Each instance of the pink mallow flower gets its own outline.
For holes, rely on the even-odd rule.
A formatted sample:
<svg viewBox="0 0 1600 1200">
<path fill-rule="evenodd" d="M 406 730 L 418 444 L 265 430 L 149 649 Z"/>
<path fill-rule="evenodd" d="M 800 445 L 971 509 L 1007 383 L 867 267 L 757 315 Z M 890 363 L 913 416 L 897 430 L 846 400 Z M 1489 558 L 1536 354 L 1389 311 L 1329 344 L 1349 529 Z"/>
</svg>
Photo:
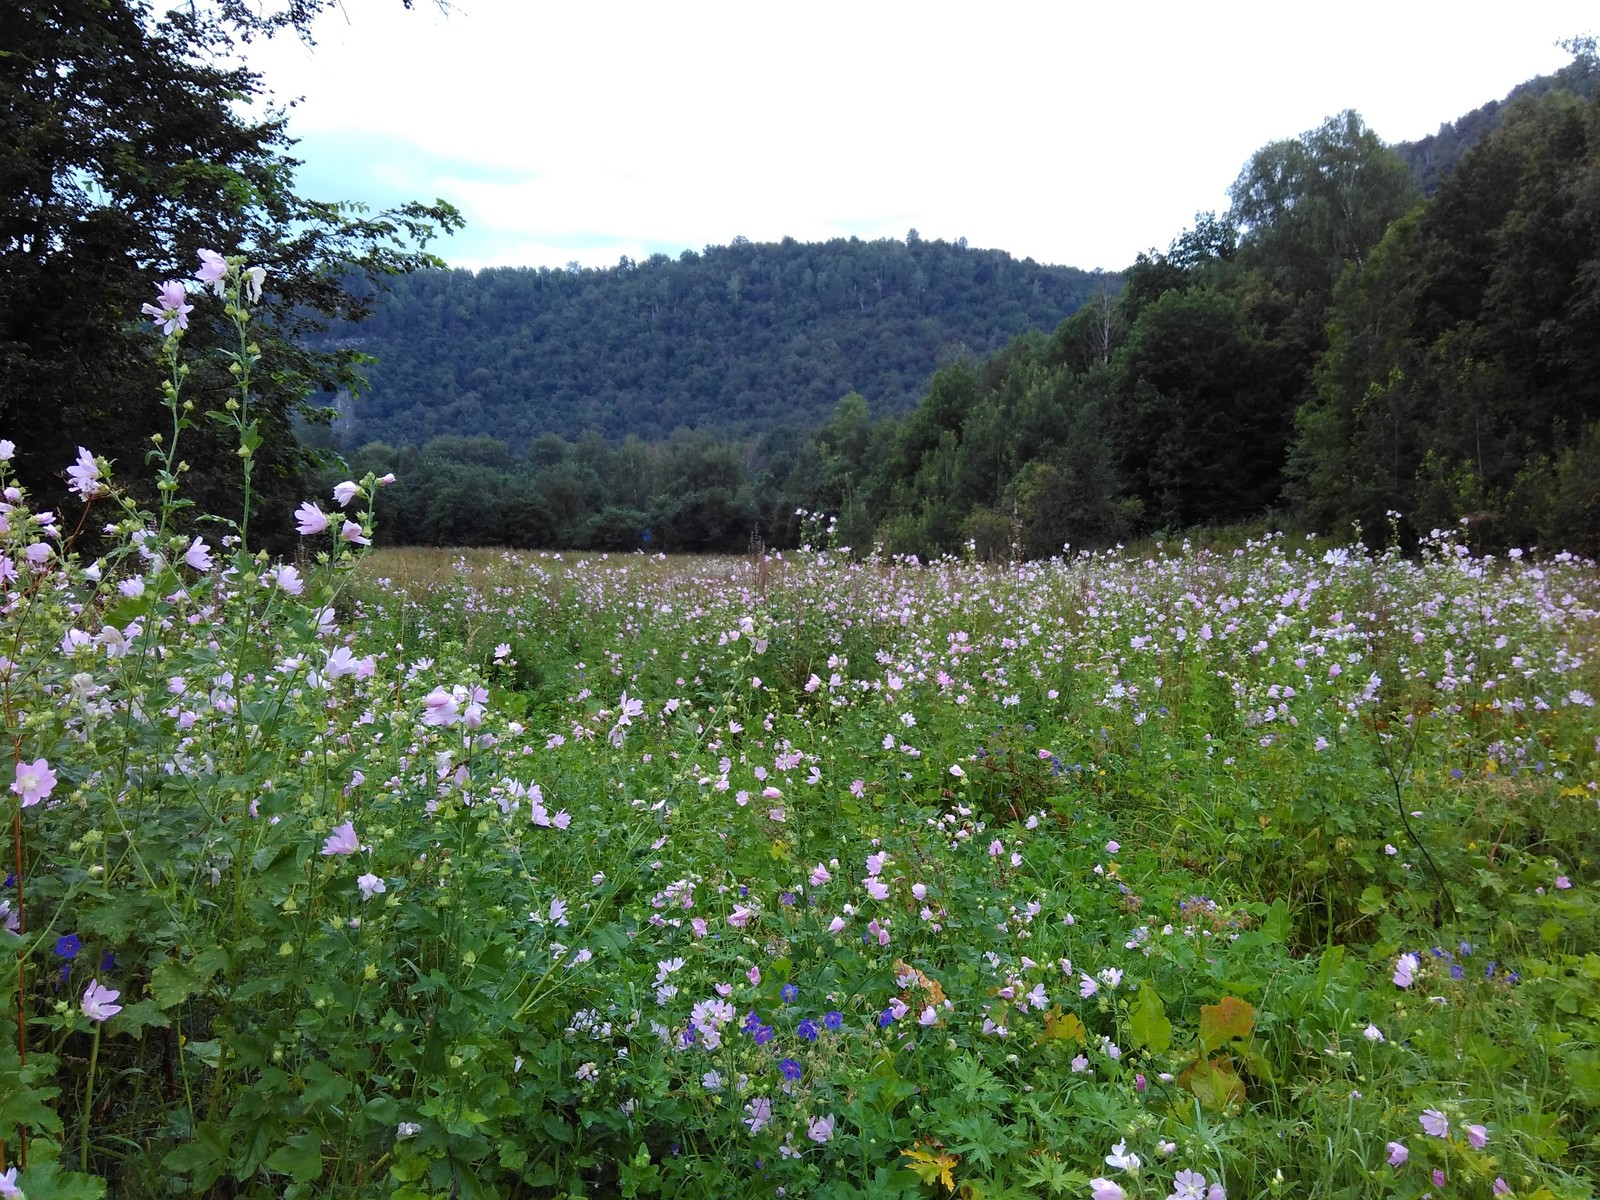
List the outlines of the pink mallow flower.
<svg viewBox="0 0 1600 1200">
<path fill-rule="evenodd" d="M 226 259 L 218 252 L 208 249 L 200 249 L 197 254 L 202 263 L 195 277 L 199 282 L 213 288 L 218 296 L 222 297 L 224 293 L 222 285 L 228 270 Z"/>
<path fill-rule="evenodd" d="M 324 841 L 321 853 L 325 856 L 343 856 L 355 853 L 359 848 L 359 840 L 351 822 L 347 821 L 335 828 L 331 835 Z"/>
<path fill-rule="evenodd" d="M 85 501 L 102 494 L 104 490 L 100 482 L 99 468 L 92 454 L 86 448 L 79 446 L 77 461 L 65 471 L 69 479 L 68 489 Z"/>
<path fill-rule="evenodd" d="M 1409 1159 L 1409 1149 L 1402 1143 L 1390 1140 L 1387 1144 L 1388 1156 L 1387 1161 L 1390 1166 L 1401 1166 Z"/>
<path fill-rule="evenodd" d="M 10 789 L 22 798 L 22 808 L 30 807 L 50 795 L 57 783 L 57 776 L 51 769 L 46 759 L 40 758 L 30 764 L 18 762 L 15 771 L 15 776 Z"/>
<path fill-rule="evenodd" d="M 1465 1127 L 1470 1144 L 1476 1149 L 1483 1149 L 1488 1140 L 1488 1133 L 1486 1127 L 1480 1124 L 1470 1124 Z"/>
<path fill-rule="evenodd" d="M 302 536 L 314 536 L 325 532 L 329 525 L 329 517 L 315 504 L 308 501 L 302 503 L 294 514 L 298 527 L 298 533 Z"/>
<path fill-rule="evenodd" d="M 81 1003 L 83 1013 L 95 1022 L 104 1022 L 121 1011 L 122 1006 L 114 1003 L 120 996 L 120 992 L 102 987 L 96 979 L 92 979 L 84 992 Z"/>
<path fill-rule="evenodd" d="M 1420 959 L 1415 953 L 1408 953 L 1400 956 L 1395 967 L 1392 980 L 1395 986 L 1402 988 L 1408 988 L 1413 984 L 1415 972 L 1420 968 Z"/>
<path fill-rule="evenodd" d="M 348 507 L 349 503 L 360 493 L 360 487 L 353 481 L 348 480 L 335 485 L 333 492 L 333 497 L 337 504 L 342 508 Z"/>
<path fill-rule="evenodd" d="M 1449 1131 L 1449 1122 L 1447 1116 L 1439 1110 L 1433 1109 L 1425 1109 L 1419 1118 L 1419 1123 L 1426 1134 L 1433 1137 L 1443 1139 L 1448 1137 Z"/>
<path fill-rule="evenodd" d="M 147 303 L 141 307 L 141 312 L 152 317 L 153 323 L 166 335 L 171 335 L 175 329 L 186 329 L 188 324 L 188 314 L 193 311 L 193 306 L 185 304 L 186 294 L 183 284 L 177 281 L 166 281 L 157 285 L 158 303 L 154 305 Z"/>
<path fill-rule="evenodd" d="M 214 565 L 209 546 L 201 538 L 195 537 L 185 553 L 185 562 L 196 571 L 205 572 L 211 571 Z"/>
<path fill-rule="evenodd" d="M 342 525 L 340 533 L 342 540 L 352 544 L 367 546 L 371 544 L 370 538 L 365 535 L 361 525 L 355 521 L 345 520 Z"/>
</svg>

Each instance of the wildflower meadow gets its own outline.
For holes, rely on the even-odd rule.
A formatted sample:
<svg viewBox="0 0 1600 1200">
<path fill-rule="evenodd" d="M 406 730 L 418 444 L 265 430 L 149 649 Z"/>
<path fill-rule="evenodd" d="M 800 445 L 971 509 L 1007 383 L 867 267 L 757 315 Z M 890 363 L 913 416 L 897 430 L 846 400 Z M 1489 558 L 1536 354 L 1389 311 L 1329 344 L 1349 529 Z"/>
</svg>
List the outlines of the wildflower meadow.
<svg viewBox="0 0 1600 1200">
<path fill-rule="evenodd" d="M 1376 545 L 1266 537 L 1220 551 L 1184 543 L 1004 567 L 852 555 L 817 536 L 802 552 L 715 560 L 370 550 L 384 478 L 348 480 L 297 510 L 298 560 L 252 552 L 251 312 L 264 280 L 242 260 L 207 254 L 193 283 L 163 283 L 147 312 L 167 363 L 170 426 L 151 442 L 160 501 L 141 509 L 90 446 L 65 464 L 77 510 L 46 513 L 4 477 L 0 699 L 13 760 L 5 799 L 12 844 L 0 908 L 0 1197 L 507 1197 L 1128 1198 L 1590 1197 L 1600 1176 L 1600 719 L 1600 574 L 1554 547 L 1485 559 L 1442 530 L 1413 559 Z M 198 419 L 236 431 L 245 518 L 202 522 L 182 506 L 182 435 Z M 237 396 L 207 415 L 184 398 L 183 329 L 200 311 L 235 323 Z"/>
</svg>

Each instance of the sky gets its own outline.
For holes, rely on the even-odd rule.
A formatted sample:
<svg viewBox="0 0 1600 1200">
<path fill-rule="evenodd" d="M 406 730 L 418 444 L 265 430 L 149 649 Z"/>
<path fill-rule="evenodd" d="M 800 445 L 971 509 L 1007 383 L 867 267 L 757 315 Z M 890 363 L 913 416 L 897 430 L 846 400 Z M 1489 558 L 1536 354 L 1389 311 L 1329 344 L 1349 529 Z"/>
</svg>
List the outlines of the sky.
<svg viewBox="0 0 1600 1200">
<path fill-rule="evenodd" d="M 467 229 L 432 248 L 453 265 L 600 266 L 732 241 L 823 240 L 839 236 L 959 239 L 1052 264 L 1120 270 L 1142 250 L 1164 247 L 1202 211 L 1226 209 L 1227 189 L 1254 151 L 1353 107 L 1386 142 L 1413 140 L 1571 58 L 1555 42 L 1598 30 L 1594 0 L 1530 0 L 1481 8 L 1416 0 L 1189 4 L 1104 2 L 905 4 L 888 0 L 636 3 L 593 0 L 451 0 L 448 14 L 423 0 L 407 13 L 398 0 L 346 0 L 316 20 L 313 48 L 287 37 L 251 47 L 247 60 L 289 112 L 301 194 L 375 206 L 442 197 L 463 211 Z"/>
</svg>

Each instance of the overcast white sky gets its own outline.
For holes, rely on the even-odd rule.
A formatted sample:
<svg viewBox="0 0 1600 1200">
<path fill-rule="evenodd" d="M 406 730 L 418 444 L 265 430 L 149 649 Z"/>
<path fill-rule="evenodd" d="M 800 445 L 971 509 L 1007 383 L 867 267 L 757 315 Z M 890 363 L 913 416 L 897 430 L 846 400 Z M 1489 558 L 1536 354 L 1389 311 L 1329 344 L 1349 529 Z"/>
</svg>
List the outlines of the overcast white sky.
<svg viewBox="0 0 1600 1200">
<path fill-rule="evenodd" d="M 421 1 L 407 14 L 396 0 L 350 0 L 318 19 L 314 49 L 284 38 L 248 56 L 282 101 L 292 100 L 302 194 L 383 204 L 442 196 L 464 211 L 468 229 L 435 249 L 455 265 L 614 265 L 620 258 L 750 240 L 903 237 L 908 229 L 1062 265 L 1121 269 L 1142 249 L 1164 246 L 1202 210 L 1226 208 L 1226 189 L 1255 149 L 1354 107 L 1386 141 L 1411 140 L 1569 59 L 1554 42 L 1596 29 L 1595 0 L 1522 0 L 1518 3 L 1130 3 L 875 2 L 603 3 L 586 0 L 456 0 L 449 16 Z"/>
</svg>

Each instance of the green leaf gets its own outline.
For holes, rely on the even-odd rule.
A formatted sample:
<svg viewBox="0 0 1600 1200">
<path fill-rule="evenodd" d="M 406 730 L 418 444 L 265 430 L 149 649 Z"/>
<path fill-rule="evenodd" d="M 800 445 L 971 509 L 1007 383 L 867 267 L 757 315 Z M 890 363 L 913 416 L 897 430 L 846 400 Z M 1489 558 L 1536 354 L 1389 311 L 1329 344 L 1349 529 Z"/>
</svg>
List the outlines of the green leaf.
<svg viewBox="0 0 1600 1200">
<path fill-rule="evenodd" d="M 1261 925 L 1261 932 L 1268 941 L 1280 945 L 1285 944 L 1291 928 L 1290 915 L 1287 902 L 1280 896 L 1269 906 Z"/>
<path fill-rule="evenodd" d="M 1164 1053 L 1171 1045 L 1173 1030 L 1172 1024 L 1165 1014 L 1164 1005 L 1158 993 L 1147 981 L 1140 985 L 1139 998 L 1130 1013 L 1129 1025 L 1134 1044 L 1145 1047 L 1155 1054 Z"/>
<path fill-rule="evenodd" d="M 177 959 L 168 959 L 155 968 L 152 974 L 151 987 L 157 1006 L 163 1009 L 172 1008 L 205 989 L 210 979 L 228 966 L 228 953 L 220 947 L 213 947 L 199 954 L 190 964 Z"/>
<path fill-rule="evenodd" d="M 318 1179 L 323 1172 L 322 1143 L 320 1133 L 305 1133 L 289 1138 L 287 1144 L 281 1147 L 268 1157 L 265 1164 L 268 1169 L 289 1175 L 297 1183 L 308 1183 Z"/>
<path fill-rule="evenodd" d="M 351 1092 L 352 1086 L 350 1082 L 336 1073 L 324 1062 L 314 1061 L 302 1072 L 307 1083 L 301 1099 L 309 1107 L 319 1105 L 335 1105 Z"/>
</svg>

